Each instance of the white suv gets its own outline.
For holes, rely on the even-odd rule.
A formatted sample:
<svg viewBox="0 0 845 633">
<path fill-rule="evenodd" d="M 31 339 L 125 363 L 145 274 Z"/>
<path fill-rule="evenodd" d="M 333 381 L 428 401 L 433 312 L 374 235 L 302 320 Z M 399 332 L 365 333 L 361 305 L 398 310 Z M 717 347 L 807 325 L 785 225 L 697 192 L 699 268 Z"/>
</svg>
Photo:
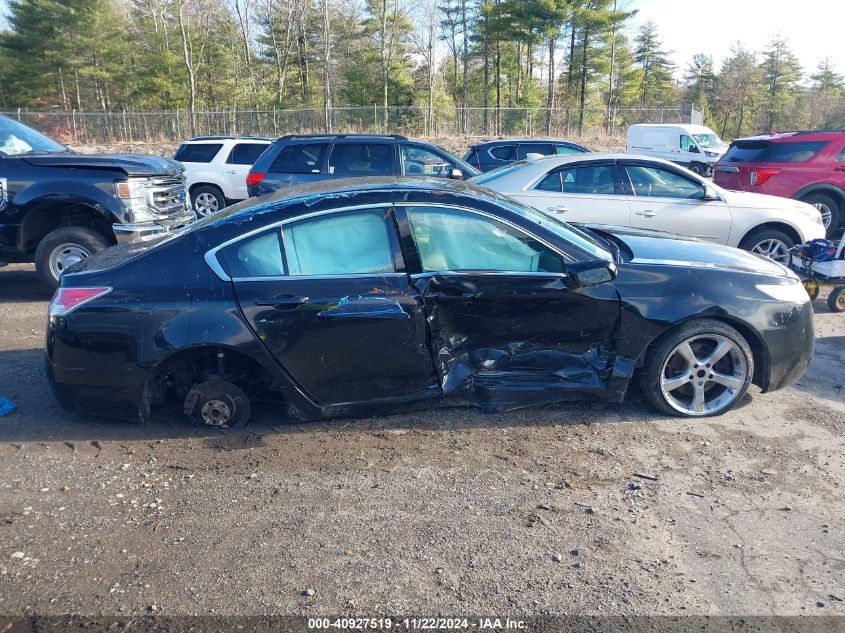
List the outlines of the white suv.
<svg viewBox="0 0 845 633">
<path fill-rule="evenodd" d="M 265 137 L 243 136 L 201 136 L 182 143 L 173 157 L 184 165 L 188 191 L 194 208 L 198 216 L 206 216 L 219 210 L 234 202 L 249 198 L 246 185 L 246 177 L 251 167 L 273 140 Z"/>
</svg>

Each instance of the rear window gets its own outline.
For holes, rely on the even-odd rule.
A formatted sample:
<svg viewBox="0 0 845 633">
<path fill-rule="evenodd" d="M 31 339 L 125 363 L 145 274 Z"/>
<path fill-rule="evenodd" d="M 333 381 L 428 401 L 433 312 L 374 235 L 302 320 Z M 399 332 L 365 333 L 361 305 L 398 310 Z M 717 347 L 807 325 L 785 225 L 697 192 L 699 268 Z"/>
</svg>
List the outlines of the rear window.
<svg viewBox="0 0 845 633">
<path fill-rule="evenodd" d="M 546 156 L 555 154 L 555 146 L 548 143 L 521 143 L 518 148 L 517 158 L 521 160 L 527 158 L 528 154 L 540 154 Z"/>
<path fill-rule="evenodd" d="M 212 161 L 222 147 L 222 144 L 216 143 L 199 143 L 195 144 L 184 144 L 179 147 L 173 159 L 181 162 L 204 163 L 208 163 Z"/>
<path fill-rule="evenodd" d="M 329 173 L 336 175 L 353 177 L 364 176 L 382 176 L 391 175 L 393 171 L 392 159 L 393 145 L 380 143 L 338 143 L 333 147 L 329 162 Z"/>
<path fill-rule="evenodd" d="M 499 160 L 514 160 L 516 153 L 516 145 L 504 145 L 502 146 L 494 147 L 489 150 L 490 155 Z"/>
<path fill-rule="evenodd" d="M 764 140 L 757 140 L 753 141 L 736 141 L 732 143 L 723 159 L 724 162 L 782 163 L 799 163 L 808 161 L 826 145 L 827 141 L 772 142 Z"/>
<path fill-rule="evenodd" d="M 253 165 L 261 154 L 267 149 L 268 144 L 252 143 L 238 143 L 233 147 L 227 160 L 227 164 L 249 165 Z"/>
<path fill-rule="evenodd" d="M 328 143 L 314 143 L 309 144 L 285 145 L 274 159 L 269 171 L 273 173 L 319 173 Z"/>
</svg>

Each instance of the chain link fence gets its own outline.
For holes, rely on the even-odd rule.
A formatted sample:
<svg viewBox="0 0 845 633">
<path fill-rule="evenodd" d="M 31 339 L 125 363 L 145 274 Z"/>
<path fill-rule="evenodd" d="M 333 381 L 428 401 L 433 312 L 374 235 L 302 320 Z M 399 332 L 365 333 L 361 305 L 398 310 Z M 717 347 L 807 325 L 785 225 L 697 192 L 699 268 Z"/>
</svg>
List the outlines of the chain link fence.
<svg viewBox="0 0 845 633">
<path fill-rule="evenodd" d="M 600 134 L 624 137 L 627 126 L 634 123 L 679 123 L 700 122 L 700 114 L 691 108 L 619 108 L 608 113 L 607 109 L 547 108 L 459 108 L 448 106 L 407 106 L 393 107 L 374 106 L 370 107 L 340 107 L 327 109 L 268 109 L 190 112 L 185 110 L 139 112 L 133 111 L 60 112 L 19 109 L 4 114 L 65 143 L 84 144 L 127 142 L 177 142 L 197 135 L 224 135 L 239 134 L 277 137 L 287 134 L 340 133 L 404 134 L 409 136 L 442 137 L 457 135 L 469 137 L 522 136 L 527 137 L 546 136 L 575 138 Z"/>
</svg>

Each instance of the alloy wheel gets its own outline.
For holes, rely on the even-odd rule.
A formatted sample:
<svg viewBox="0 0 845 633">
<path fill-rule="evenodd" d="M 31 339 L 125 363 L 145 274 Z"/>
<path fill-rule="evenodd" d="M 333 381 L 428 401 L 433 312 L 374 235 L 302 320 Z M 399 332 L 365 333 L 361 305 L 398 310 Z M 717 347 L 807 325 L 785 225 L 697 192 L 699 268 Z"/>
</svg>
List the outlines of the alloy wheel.
<svg viewBox="0 0 845 633">
<path fill-rule="evenodd" d="M 705 334 L 688 338 L 675 347 L 668 355 L 661 369 L 660 378 L 660 390 L 667 404 L 681 413 L 692 416 L 712 415 L 730 407 L 742 391 L 748 376 L 748 364 L 744 354 L 738 345 L 727 337 L 716 334 Z"/>
<path fill-rule="evenodd" d="M 195 209 L 198 215 L 204 217 L 212 214 L 219 210 L 219 204 L 217 199 L 213 194 L 206 192 L 202 192 L 195 198 L 194 203 Z"/>
<path fill-rule="evenodd" d="M 832 210 L 826 203 L 822 202 L 817 202 L 812 205 L 820 211 L 823 225 L 826 230 L 830 228 L 830 226 L 832 219 Z"/>
<path fill-rule="evenodd" d="M 763 255 L 772 259 L 777 262 L 785 265 L 789 263 L 789 245 L 778 239 L 766 239 L 757 243 L 751 248 L 751 252 Z"/>
<path fill-rule="evenodd" d="M 50 272 L 54 279 L 58 280 L 67 268 L 80 261 L 90 256 L 91 253 L 85 248 L 77 244 L 68 243 L 58 245 L 50 254 L 49 259 L 49 266 Z"/>
</svg>

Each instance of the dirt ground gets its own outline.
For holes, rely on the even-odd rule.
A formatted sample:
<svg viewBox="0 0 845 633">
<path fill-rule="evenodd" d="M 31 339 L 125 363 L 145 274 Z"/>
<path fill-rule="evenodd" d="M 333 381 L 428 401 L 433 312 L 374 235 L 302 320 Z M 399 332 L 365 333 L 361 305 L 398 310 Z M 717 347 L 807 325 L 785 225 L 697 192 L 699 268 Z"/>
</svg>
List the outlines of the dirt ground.
<svg viewBox="0 0 845 633">
<path fill-rule="evenodd" d="M 30 265 L 16 264 L 0 269 L 0 394 L 17 403 L 17 410 L 0 418 L 0 613 L 8 615 L 55 614 L 355 614 L 373 616 L 404 614 L 813 614 L 845 614 L 845 327 L 845 315 L 829 313 L 823 301 L 816 302 L 817 352 L 810 369 L 796 387 L 770 394 L 751 393 L 737 410 L 716 419 L 691 422 L 657 416 L 633 394 L 624 405 L 566 404 L 492 415 L 459 408 L 308 424 L 289 423 L 274 409 L 259 410 L 246 428 L 229 432 L 193 427 L 176 414 L 165 414 L 146 426 L 71 415 L 59 408 L 46 386 L 42 358 L 47 294 L 38 284 Z"/>
</svg>

